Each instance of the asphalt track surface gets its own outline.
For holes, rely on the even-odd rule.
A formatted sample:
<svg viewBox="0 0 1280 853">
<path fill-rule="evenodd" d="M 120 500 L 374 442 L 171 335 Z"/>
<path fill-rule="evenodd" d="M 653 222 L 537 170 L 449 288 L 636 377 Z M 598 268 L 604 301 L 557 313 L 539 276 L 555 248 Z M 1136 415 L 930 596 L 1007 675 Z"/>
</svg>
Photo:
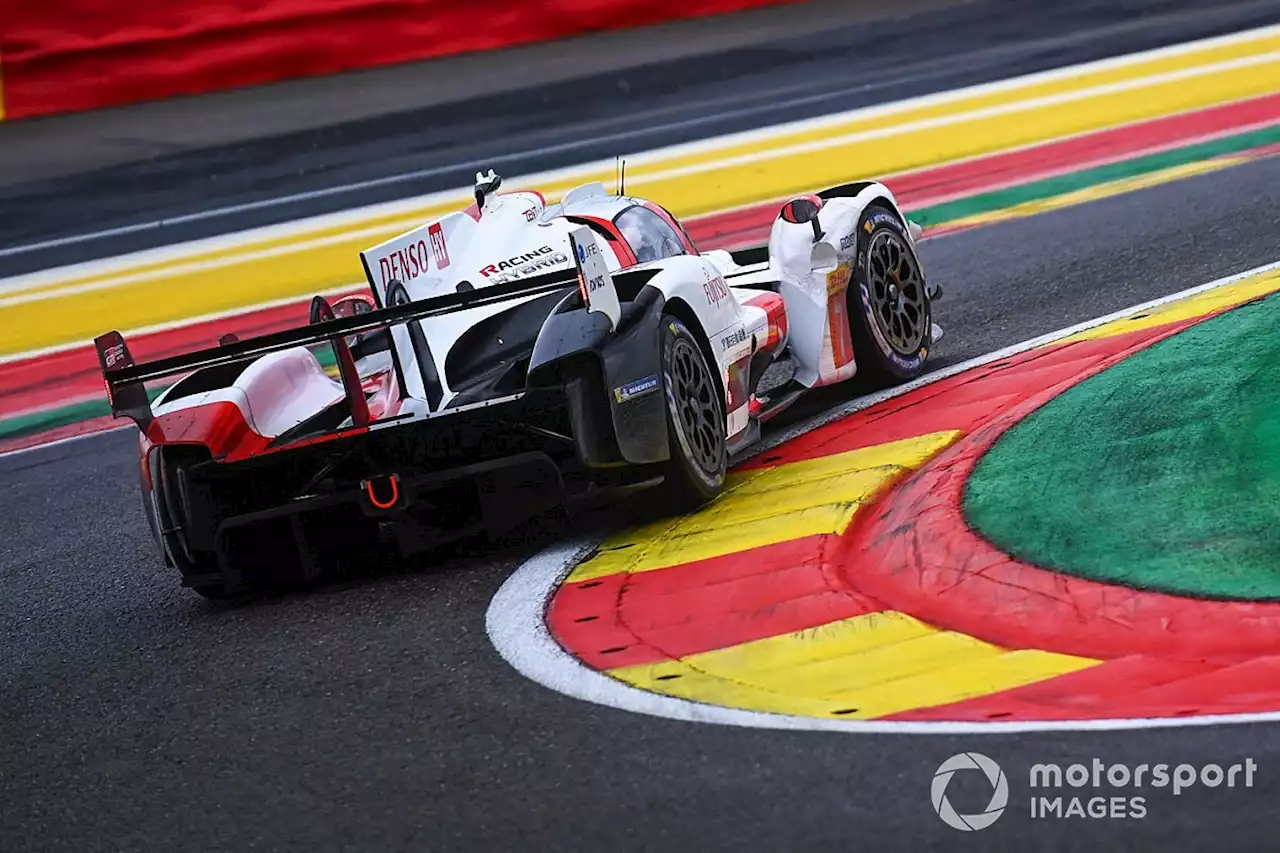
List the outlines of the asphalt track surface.
<svg viewBox="0 0 1280 853">
<path fill-rule="evenodd" d="M 153 155 L 143 161 L 42 180 L 22 179 L 42 172 L 41 156 L 66 159 L 58 152 L 84 136 L 85 168 L 94 165 L 93 151 L 109 142 L 80 127 L 81 117 L 56 117 L 0 130 L 0 276 L 469 184 L 479 167 L 511 175 L 543 170 L 946 90 L 1280 22 L 1280 0 L 1077 0 L 1068 4 L 1029 0 L 906 0 L 893 4 L 826 0 L 785 10 L 795 21 L 778 29 L 810 30 L 802 35 L 595 73 L 590 51 L 581 58 L 586 77 L 523 89 L 524 69 L 515 61 L 505 91 L 233 143 Z M 85 233 L 142 227 L 162 220 L 168 224 L 35 251 L 12 250 Z M 136 130 L 117 118 L 103 134 L 124 140 L 145 135 L 158 107 L 142 106 Z M 340 115 L 348 101 L 365 99 L 358 75 L 324 91 Z M 424 87 L 450 87 L 426 66 L 420 79 L 406 75 L 396 81 L 407 103 Z M 169 123 L 198 128 L 207 119 L 178 102 Z M 709 19 L 695 23 L 709 42 L 734 24 Z M 261 109 L 218 121 L 265 122 Z M 23 137 L 44 143 L 32 159 Z M 210 210 L 230 207 L 229 214 L 208 216 Z"/>
<path fill-rule="evenodd" d="M 640 716 L 568 699 L 523 678 L 498 657 L 484 633 L 484 614 L 492 595 L 519 563 L 565 530 L 544 523 L 499 546 L 472 546 L 411 565 L 370 565 L 364 575 L 302 594 L 217 605 L 180 588 L 155 555 L 138 498 L 133 434 L 122 430 L 0 459 L 0 848 L 6 851 L 343 850 L 631 850 L 968 849 L 1257 850 L 1275 846 L 1270 816 L 1280 789 L 1280 727 L 1269 725 L 1117 733 L 922 737 L 760 731 L 697 725 Z M 1280 258 L 1280 156 L 1204 176 L 930 241 L 922 249 L 929 273 L 947 289 L 936 310 L 949 335 L 936 352 L 935 368 Z M 1029 820 L 1024 781 L 1033 762 L 1088 762 L 1094 756 L 1113 762 L 1234 763 L 1251 757 L 1260 767 L 1253 789 L 1150 793 L 1145 820 Z M 304 179 L 243 175 L 240 160 L 219 166 L 249 185 L 222 197 L 200 195 L 199 160 L 172 166 L 180 187 L 170 196 L 160 187 L 119 196 L 120 209 L 104 207 L 119 170 L 60 185 L 64 213 L 81 201 L 96 225 L 126 222 L 139 208 L 180 210 L 313 186 Z M 929 782 L 944 758 L 975 749 L 1001 762 L 1013 785 L 1010 811 L 988 830 L 966 836 L 941 824 L 929 803 Z M 1258 3 L 1224 3 L 1202 17 L 1191 3 L 1087 4 L 1090 20 L 1111 22 L 1144 6 L 1152 23 L 1111 44 L 1110 53 L 1269 21 Z M 1017 46 L 1034 33 L 1071 40 L 1068 28 L 988 19 L 989 40 Z M 908 67 L 875 98 L 963 82 L 943 75 L 919 82 Z M 989 795 L 956 779 L 948 793 L 960 812 L 980 811 Z M 73 235 L 84 222 L 50 207 L 42 235 Z M 1046 65 L 1087 58 L 1064 48 L 1039 55 Z M 989 59 L 984 74 L 1001 76 L 1028 68 Z M 1164 31 L 1158 21 L 1200 21 L 1195 33 Z M 125 240 L 82 247 L 90 254 L 128 249 Z"/>
<path fill-rule="evenodd" d="M 1267 816 L 1280 792 L 1280 727 L 1264 725 L 1124 733 L 914 737 L 752 731 L 648 718 L 568 699 L 520 677 L 495 654 L 483 630 L 489 598 L 517 564 L 558 532 L 549 525 L 512 542 L 406 566 L 371 567 L 367 575 L 303 594 L 215 606 L 181 589 L 153 552 L 137 496 L 132 433 L 120 431 L 0 459 L 0 513 L 6 531 L 0 546 L 0 649 L 0 832 L 5 850 L 792 850 L 840 845 L 871 849 L 1120 849 L 1177 851 L 1267 849 L 1275 838 Z M 940 365 L 1277 259 L 1280 158 L 1274 157 L 1214 174 L 926 242 L 927 269 L 949 288 L 938 317 L 949 329 Z M 1088 761 L 1094 756 L 1113 762 L 1259 763 L 1255 787 L 1152 794 L 1143 820 L 1031 821 L 1023 792 L 1031 763 Z M 943 759 L 969 749 L 1000 761 L 1016 787 L 1010 813 L 981 834 L 958 834 L 934 817 L 928 783 Z M 961 812 L 981 810 L 987 795 L 956 784 L 948 793 Z"/>
</svg>

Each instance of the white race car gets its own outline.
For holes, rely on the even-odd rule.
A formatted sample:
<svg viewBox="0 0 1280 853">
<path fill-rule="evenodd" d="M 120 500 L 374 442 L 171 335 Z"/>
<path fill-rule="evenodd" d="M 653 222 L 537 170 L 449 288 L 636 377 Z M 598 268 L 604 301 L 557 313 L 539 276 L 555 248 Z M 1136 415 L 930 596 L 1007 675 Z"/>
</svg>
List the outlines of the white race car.
<svg viewBox="0 0 1280 853">
<path fill-rule="evenodd" d="M 907 222 L 889 189 L 876 182 L 854 183 L 793 199 L 782 206 L 765 248 L 700 253 L 676 218 L 652 202 L 585 184 L 550 206 L 538 192 L 501 193 L 498 175 L 477 174 L 476 203 L 361 253 L 371 294 L 338 301 L 312 300 L 312 325 L 244 341 L 228 336 L 216 348 L 137 365 L 118 331 L 96 339 L 113 411 L 139 425 L 143 503 L 166 562 L 202 595 L 222 596 L 270 572 L 313 577 L 333 558 L 381 537 L 408 553 L 481 530 L 500 531 L 549 507 L 601 490 L 662 483 L 676 512 L 713 499 L 723 487 L 728 457 L 760 438 L 761 426 L 809 389 L 869 374 L 880 384 L 906 381 L 921 373 L 937 330 L 915 242 L 920 230 Z M 150 403 L 143 383 L 179 373 L 188 374 Z M 766 368 L 790 364 L 791 377 L 762 392 Z M 326 342 L 332 349 L 336 379 L 313 349 Z"/>
</svg>

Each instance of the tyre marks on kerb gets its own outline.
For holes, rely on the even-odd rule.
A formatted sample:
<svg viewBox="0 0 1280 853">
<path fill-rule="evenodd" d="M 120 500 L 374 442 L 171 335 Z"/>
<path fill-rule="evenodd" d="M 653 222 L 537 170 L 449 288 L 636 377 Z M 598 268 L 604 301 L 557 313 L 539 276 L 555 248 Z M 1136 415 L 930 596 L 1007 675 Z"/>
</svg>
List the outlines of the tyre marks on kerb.
<svg viewBox="0 0 1280 853">
<path fill-rule="evenodd" d="M 846 556 L 841 537 L 867 504 L 960 437 L 959 431 L 947 431 L 794 460 L 785 447 L 775 452 L 778 461 L 735 473 L 724 496 L 698 513 L 614 536 L 572 573 L 553 598 L 546 618 L 554 638 L 581 659 L 636 687 L 703 702 L 766 712 L 856 718 L 873 718 L 1005 690 L 1096 664 L 1093 660 L 1034 650 L 1010 651 L 968 635 L 934 628 L 862 594 L 840 576 Z M 877 431 L 842 431 L 840 437 L 877 439 Z"/>
<path fill-rule="evenodd" d="M 689 563 L 806 536 L 844 532 L 858 507 L 906 470 L 914 468 L 960 436 L 951 432 L 910 438 L 904 441 L 800 462 L 730 473 L 722 497 L 703 510 L 681 518 L 663 520 L 642 528 L 617 534 L 601 544 L 599 552 L 574 570 L 568 581 L 581 582 L 616 574 L 644 572 Z"/>
</svg>

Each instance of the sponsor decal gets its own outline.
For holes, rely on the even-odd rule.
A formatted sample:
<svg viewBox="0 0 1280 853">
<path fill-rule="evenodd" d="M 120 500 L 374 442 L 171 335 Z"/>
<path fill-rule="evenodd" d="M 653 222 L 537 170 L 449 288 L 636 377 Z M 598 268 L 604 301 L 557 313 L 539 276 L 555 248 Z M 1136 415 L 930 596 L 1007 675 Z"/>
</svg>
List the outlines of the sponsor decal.
<svg viewBox="0 0 1280 853">
<path fill-rule="evenodd" d="M 435 259 L 437 268 L 442 269 L 448 267 L 450 262 L 445 238 L 441 224 L 437 223 L 429 227 L 428 236 L 433 255 Z"/>
<path fill-rule="evenodd" d="M 590 243 L 577 243 L 577 248 L 578 260 L 580 264 L 586 264 L 589 259 L 598 257 L 600 253 L 599 247 L 594 242 Z M 605 277 L 603 274 L 590 277 L 586 282 L 588 293 L 593 293 L 599 290 L 605 286 Z"/>
<path fill-rule="evenodd" d="M 549 270 L 568 263 L 569 259 L 566 253 L 554 252 L 512 271 L 489 276 L 491 284 L 501 284 L 516 280 L 536 273 Z"/>
<path fill-rule="evenodd" d="M 745 327 L 740 327 L 728 335 L 722 337 L 721 341 L 723 349 L 727 350 L 743 343 L 747 340 L 748 336 Z"/>
<path fill-rule="evenodd" d="M 536 208 L 530 208 L 524 211 L 524 218 L 529 222 L 533 222 L 536 218 L 537 214 L 536 212 Z"/>
<path fill-rule="evenodd" d="M 826 279 L 828 296 L 833 296 L 843 291 L 847 288 L 851 278 L 851 269 L 847 262 L 839 265 L 836 269 L 827 274 Z"/>
<path fill-rule="evenodd" d="M 869 219 L 864 223 L 863 228 L 867 233 L 871 233 L 874 228 L 873 222 Z"/>
<path fill-rule="evenodd" d="M 659 379 L 657 375 L 651 375 L 618 387 L 614 389 L 614 395 L 617 403 L 627 402 L 657 390 L 659 386 Z"/>
<path fill-rule="evenodd" d="M 838 297 L 846 289 L 850 279 L 849 267 L 843 264 L 828 275 L 827 330 L 830 338 L 833 366 L 838 370 L 851 362 L 854 356 L 849 323 L 847 299 Z"/>
<path fill-rule="evenodd" d="M 604 254 L 588 226 L 583 226 L 571 231 L 569 235 L 571 250 L 575 253 L 579 292 L 587 312 L 604 314 L 609 321 L 611 332 L 616 330 L 621 319 L 621 307 Z"/>
<path fill-rule="evenodd" d="M 729 291 L 726 283 L 723 277 L 718 274 L 713 274 L 704 269 L 704 294 L 709 305 L 716 306 L 722 300 L 729 296 Z"/>
<path fill-rule="evenodd" d="M 869 234 L 876 226 L 885 225 L 901 230 L 901 223 L 892 215 L 888 213 L 880 211 L 875 211 L 867 219 L 864 228 Z"/>
<path fill-rule="evenodd" d="M 426 241 L 420 240 L 379 259 L 379 267 L 381 282 L 384 286 L 391 280 L 410 281 L 429 271 L 429 252 Z"/>
<path fill-rule="evenodd" d="M 532 252 L 508 258 L 486 266 L 481 269 L 480 273 L 487 278 L 516 269 L 554 253 L 553 247 L 545 246 Z"/>
<path fill-rule="evenodd" d="M 125 348 L 123 343 L 116 344 L 106 349 L 104 353 L 105 364 L 108 369 L 114 368 L 119 363 L 125 361 Z"/>
<path fill-rule="evenodd" d="M 839 247 L 841 251 L 847 250 L 857 244 L 858 238 L 856 232 L 849 234 L 842 238 Z"/>
</svg>

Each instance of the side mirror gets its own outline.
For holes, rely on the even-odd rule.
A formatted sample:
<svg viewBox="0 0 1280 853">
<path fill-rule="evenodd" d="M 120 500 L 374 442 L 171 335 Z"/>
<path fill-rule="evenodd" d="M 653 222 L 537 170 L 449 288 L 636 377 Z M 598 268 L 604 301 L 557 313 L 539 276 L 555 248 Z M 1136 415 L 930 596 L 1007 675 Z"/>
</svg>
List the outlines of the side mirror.
<svg viewBox="0 0 1280 853">
<path fill-rule="evenodd" d="M 333 315 L 337 318 L 343 318 L 372 312 L 375 308 L 371 298 L 362 294 L 353 294 L 342 298 L 332 304 Z"/>
<path fill-rule="evenodd" d="M 792 199 L 783 205 L 779 215 L 784 221 L 794 224 L 810 223 L 813 230 L 815 243 L 823 238 L 823 234 L 819 221 L 819 214 L 823 206 L 823 201 L 818 195 L 807 195 Z"/>
<path fill-rule="evenodd" d="M 310 310 L 310 323 L 313 324 L 327 320 L 344 318 L 372 312 L 375 308 L 373 301 L 370 297 L 362 294 L 353 294 L 341 298 L 331 304 L 319 297 L 313 299 Z M 346 337 L 346 342 L 349 347 L 355 349 L 365 336 L 363 333 Z"/>
</svg>

